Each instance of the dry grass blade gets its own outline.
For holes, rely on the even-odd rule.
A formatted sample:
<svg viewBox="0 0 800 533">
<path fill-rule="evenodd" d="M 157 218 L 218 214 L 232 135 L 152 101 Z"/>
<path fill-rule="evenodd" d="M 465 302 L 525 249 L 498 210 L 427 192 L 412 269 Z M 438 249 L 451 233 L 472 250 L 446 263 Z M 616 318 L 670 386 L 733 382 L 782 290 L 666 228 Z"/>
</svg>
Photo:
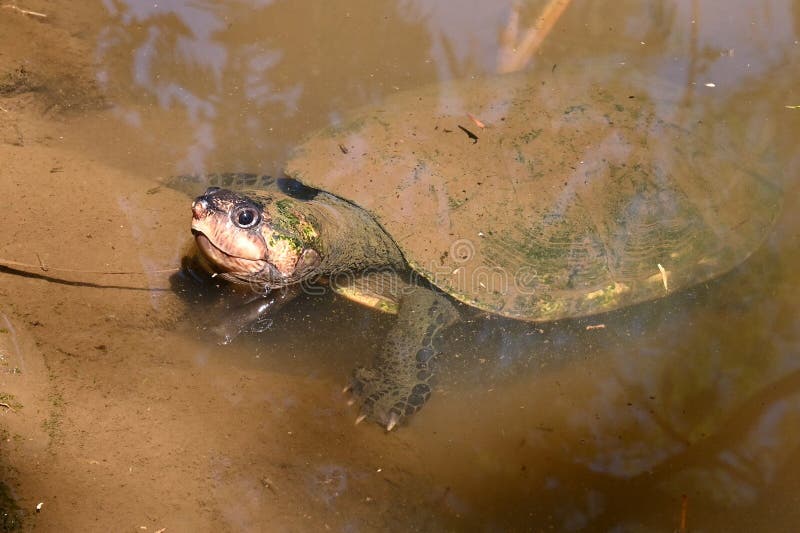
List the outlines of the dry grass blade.
<svg viewBox="0 0 800 533">
<path fill-rule="evenodd" d="M 33 17 L 43 19 L 47 18 L 47 15 L 42 13 L 21 8 L 15 5 L 11 4 L 3 4 L 2 8 L 11 10 L 24 15 Z"/>
<path fill-rule="evenodd" d="M 665 292 L 669 292 L 668 281 L 667 272 L 665 268 L 659 263 L 657 266 L 659 270 L 662 281 L 665 291 Z"/>
</svg>

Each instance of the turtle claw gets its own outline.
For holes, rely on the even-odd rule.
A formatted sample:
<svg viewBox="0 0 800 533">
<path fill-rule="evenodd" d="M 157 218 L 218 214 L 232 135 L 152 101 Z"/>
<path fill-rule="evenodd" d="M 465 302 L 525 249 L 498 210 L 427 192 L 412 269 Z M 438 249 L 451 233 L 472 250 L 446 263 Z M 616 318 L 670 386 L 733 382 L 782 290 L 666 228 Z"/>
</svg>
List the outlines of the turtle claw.
<svg viewBox="0 0 800 533">
<path fill-rule="evenodd" d="M 413 389 L 404 396 L 404 391 L 397 389 L 391 380 L 387 380 L 384 375 L 374 368 L 358 368 L 355 372 L 353 380 L 343 390 L 351 396 L 346 400 L 347 406 L 360 405 L 359 414 L 355 422 L 356 426 L 367 419 L 381 426 L 386 432 L 390 432 L 399 426 L 406 417 L 418 409 L 408 403 L 413 394 Z"/>
<path fill-rule="evenodd" d="M 386 426 L 386 430 L 387 432 L 391 432 L 397 425 L 400 419 L 399 415 L 397 413 L 393 412 L 389 415 L 389 420 Z"/>
<path fill-rule="evenodd" d="M 351 384 L 349 384 L 342 389 L 342 394 L 346 394 L 352 392 L 353 390 L 353 385 Z"/>
</svg>

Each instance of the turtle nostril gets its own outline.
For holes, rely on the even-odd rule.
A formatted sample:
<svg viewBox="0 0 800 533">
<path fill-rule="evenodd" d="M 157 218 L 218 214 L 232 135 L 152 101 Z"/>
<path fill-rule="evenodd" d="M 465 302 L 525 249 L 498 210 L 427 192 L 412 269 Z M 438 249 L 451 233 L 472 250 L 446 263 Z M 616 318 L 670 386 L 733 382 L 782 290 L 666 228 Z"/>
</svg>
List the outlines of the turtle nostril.
<svg viewBox="0 0 800 533">
<path fill-rule="evenodd" d="M 202 196 L 192 203 L 192 209 L 193 217 L 196 219 L 202 218 L 207 213 L 208 209 L 208 203 Z"/>
</svg>

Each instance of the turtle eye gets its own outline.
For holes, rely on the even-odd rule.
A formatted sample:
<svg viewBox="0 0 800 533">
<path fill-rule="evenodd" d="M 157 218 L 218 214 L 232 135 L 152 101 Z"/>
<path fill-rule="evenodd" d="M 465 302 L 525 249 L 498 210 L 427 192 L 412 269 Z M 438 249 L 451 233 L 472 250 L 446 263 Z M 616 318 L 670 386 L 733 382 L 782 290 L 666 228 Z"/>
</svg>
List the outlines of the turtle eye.
<svg viewBox="0 0 800 533">
<path fill-rule="evenodd" d="M 258 224 L 260 220 L 260 216 L 257 210 L 251 207 L 243 207 L 234 212 L 232 219 L 235 225 L 243 229 L 248 229 Z"/>
</svg>

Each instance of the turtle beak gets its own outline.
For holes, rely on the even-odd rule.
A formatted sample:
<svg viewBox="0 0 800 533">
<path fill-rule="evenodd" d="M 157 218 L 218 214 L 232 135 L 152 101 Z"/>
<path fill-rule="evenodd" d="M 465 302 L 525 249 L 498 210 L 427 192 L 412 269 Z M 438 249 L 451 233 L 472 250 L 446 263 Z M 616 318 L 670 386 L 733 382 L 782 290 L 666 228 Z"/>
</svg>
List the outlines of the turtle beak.
<svg viewBox="0 0 800 533">
<path fill-rule="evenodd" d="M 202 196 L 194 200 L 192 204 L 192 213 L 193 219 L 198 220 L 205 218 L 208 214 L 209 209 L 209 205 L 206 199 Z"/>
<path fill-rule="evenodd" d="M 220 187 L 209 187 L 205 192 L 194 200 L 192 204 L 192 212 L 194 220 L 201 220 L 208 216 L 213 209 L 208 198 L 218 191 L 221 190 Z"/>
</svg>

